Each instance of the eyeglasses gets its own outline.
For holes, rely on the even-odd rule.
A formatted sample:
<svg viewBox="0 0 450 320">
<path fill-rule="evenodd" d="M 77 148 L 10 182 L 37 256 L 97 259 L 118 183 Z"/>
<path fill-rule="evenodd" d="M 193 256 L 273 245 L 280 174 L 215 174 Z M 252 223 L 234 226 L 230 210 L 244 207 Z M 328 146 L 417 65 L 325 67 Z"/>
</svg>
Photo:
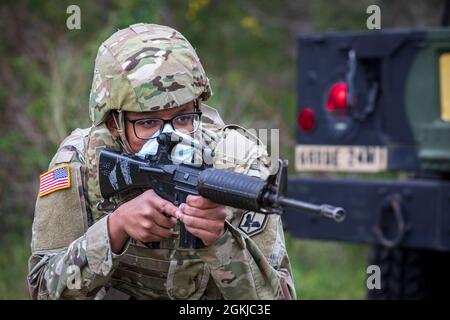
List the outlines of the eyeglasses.
<svg viewBox="0 0 450 320">
<path fill-rule="evenodd" d="M 173 129 L 177 132 L 184 134 L 190 134 L 196 131 L 200 125 L 202 112 L 193 112 L 179 115 L 167 120 L 156 118 L 150 118 L 131 120 L 126 118 L 126 121 L 132 123 L 135 135 L 140 139 L 147 140 L 152 138 L 156 138 L 162 131 L 166 123 L 170 123 Z"/>
</svg>

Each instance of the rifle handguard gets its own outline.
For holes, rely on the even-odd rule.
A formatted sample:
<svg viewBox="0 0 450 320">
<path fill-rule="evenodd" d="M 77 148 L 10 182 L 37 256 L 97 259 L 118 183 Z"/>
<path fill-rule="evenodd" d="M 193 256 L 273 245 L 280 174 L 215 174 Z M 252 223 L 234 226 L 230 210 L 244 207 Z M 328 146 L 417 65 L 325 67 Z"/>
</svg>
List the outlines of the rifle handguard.
<svg viewBox="0 0 450 320">
<path fill-rule="evenodd" d="M 243 175 L 243 174 L 221 169 L 208 168 L 204 170 L 199 176 L 197 189 L 200 195 L 211 200 L 212 201 L 224 205 L 251 211 L 259 211 L 261 207 L 260 199 L 265 191 L 267 185 L 265 181 L 255 177 Z"/>
</svg>

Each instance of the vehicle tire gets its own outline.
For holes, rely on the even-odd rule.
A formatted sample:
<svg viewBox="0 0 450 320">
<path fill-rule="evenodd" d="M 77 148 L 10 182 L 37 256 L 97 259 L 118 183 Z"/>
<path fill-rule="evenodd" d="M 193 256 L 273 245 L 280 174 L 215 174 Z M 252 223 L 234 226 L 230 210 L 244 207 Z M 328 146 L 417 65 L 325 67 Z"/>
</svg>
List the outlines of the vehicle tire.
<svg viewBox="0 0 450 320">
<path fill-rule="evenodd" d="M 400 247 L 389 249 L 380 245 L 373 245 L 369 260 L 369 265 L 377 265 L 380 267 L 381 279 L 381 289 L 376 289 L 368 290 L 367 294 L 367 298 L 372 300 L 387 299 L 424 299 L 441 298 L 446 296 L 446 290 L 449 284 L 449 278 L 448 274 L 450 265 L 450 254 L 446 252 L 405 248 Z"/>
</svg>

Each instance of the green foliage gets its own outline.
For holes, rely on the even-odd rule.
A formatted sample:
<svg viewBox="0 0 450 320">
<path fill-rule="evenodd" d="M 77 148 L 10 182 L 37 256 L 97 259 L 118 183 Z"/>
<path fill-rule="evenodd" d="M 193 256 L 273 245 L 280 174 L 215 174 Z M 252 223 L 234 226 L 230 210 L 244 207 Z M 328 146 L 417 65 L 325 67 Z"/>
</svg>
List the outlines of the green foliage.
<svg viewBox="0 0 450 320">
<path fill-rule="evenodd" d="M 2 242 L 2 250 L 0 250 L 0 300 L 5 299 L 29 299 L 28 289 L 26 284 L 27 268 L 27 261 L 30 254 L 29 237 L 16 236 Z"/>
<path fill-rule="evenodd" d="M 330 1 L 324 0 L 318 0 L 313 2 L 312 10 L 317 18 L 314 23 L 318 31 L 322 31 L 337 30 L 341 31 L 352 30 L 361 30 L 365 29 L 367 16 L 360 13 L 365 13 L 368 6 L 377 2 L 372 0 L 368 1 L 366 0 L 355 2 L 350 6 L 346 5 L 349 2 L 345 0 L 340 0 L 334 1 L 332 5 L 330 5 Z"/>
<path fill-rule="evenodd" d="M 307 240 L 297 240 L 289 236 L 286 239 L 288 251 L 290 254 L 296 288 L 299 298 L 308 300 L 315 299 L 327 300 L 330 299 L 364 299 L 366 294 L 366 272 L 368 251 L 367 246 L 363 245 L 347 244 Z"/>
<path fill-rule="evenodd" d="M 23 137 L 19 131 L 15 130 L 10 132 L 6 135 L 0 138 L 0 152 L 8 153 L 12 153 L 16 151 L 20 145 L 21 140 L 23 140 Z"/>
</svg>

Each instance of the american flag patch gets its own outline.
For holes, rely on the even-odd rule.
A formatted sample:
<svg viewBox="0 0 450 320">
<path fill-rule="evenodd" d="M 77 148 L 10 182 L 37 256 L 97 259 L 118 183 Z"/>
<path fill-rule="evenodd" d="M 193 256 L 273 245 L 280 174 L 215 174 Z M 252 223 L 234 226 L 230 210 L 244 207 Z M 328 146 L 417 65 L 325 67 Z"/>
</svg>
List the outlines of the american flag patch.
<svg viewBox="0 0 450 320">
<path fill-rule="evenodd" d="M 57 167 L 53 169 L 48 171 L 40 176 L 39 197 L 44 196 L 54 191 L 63 189 L 70 188 L 71 184 L 70 179 L 70 168 L 68 164 L 63 166 Z"/>
</svg>

